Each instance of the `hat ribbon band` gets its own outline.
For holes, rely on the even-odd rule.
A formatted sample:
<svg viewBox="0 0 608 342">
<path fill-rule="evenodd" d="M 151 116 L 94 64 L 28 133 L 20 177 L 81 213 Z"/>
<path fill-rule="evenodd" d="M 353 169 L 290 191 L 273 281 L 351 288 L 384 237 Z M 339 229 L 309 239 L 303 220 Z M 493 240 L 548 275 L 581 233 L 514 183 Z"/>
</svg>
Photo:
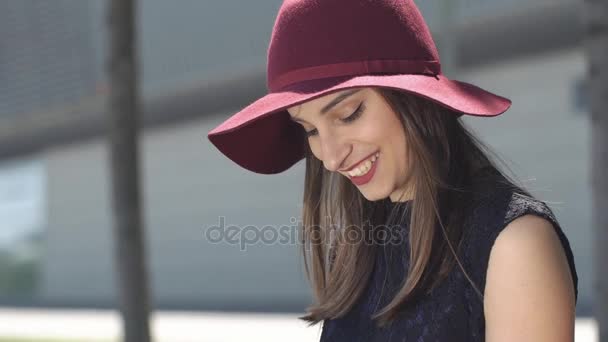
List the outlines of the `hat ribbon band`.
<svg viewBox="0 0 608 342">
<path fill-rule="evenodd" d="M 426 74 L 434 76 L 441 73 L 441 67 L 439 61 L 407 60 L 367 60 L 362 61 L 330 64 L 304 68 L 289 71 L 269 80 L 269 90 L 274 93 L 285 87 L 299 82 L 331 77 L 355 76 L 359 75 L 376 74 Z"/>
</svg>

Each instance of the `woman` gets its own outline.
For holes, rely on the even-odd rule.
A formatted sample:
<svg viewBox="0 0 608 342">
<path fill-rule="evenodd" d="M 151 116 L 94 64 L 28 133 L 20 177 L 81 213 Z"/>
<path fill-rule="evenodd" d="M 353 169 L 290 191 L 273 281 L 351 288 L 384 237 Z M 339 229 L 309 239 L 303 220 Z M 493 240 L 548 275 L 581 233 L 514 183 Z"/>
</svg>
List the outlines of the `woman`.
<svg viewBox="0 0 608 342">
<path fill-rule="evenodd" d="M 426 24 L 412 0 L 285 0 L 278 14 L 268 52 L 268 93 L 209 132 L 208 138 L 219 150 L 242 167 L 261 174 L 280 173 L 305 157 L 306 169 L 302 227 L 306 268 L 316 299 L 303 319 L 313 324 L 323 321 L 321 341 L 573 341 L 578 279 L 569 242 L 550 209 L 504 175 L 492 161 L 486 148 L 463 127 L 461 115 L 492 117 L 506 112 L 511 101 L 465 82 L 450 80 L 442 74 L 438 54 Z"/>
</svg>

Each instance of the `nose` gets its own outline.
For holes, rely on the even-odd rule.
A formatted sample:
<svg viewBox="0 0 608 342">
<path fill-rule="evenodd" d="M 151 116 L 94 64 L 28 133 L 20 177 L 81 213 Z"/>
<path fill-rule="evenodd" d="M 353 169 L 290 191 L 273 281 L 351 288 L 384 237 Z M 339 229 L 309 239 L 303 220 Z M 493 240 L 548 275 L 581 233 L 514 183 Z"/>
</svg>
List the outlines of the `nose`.
<svg viewBox="0 0 608 342">
<path fill-rule="evenodd" d="M 328 133 L 321 140 L 322 160 L 325 168 L 329 171 L 334 172 L 344 167 L 343 163 L 350 152 L 350 145 L 344 142 L 342 138 L 337 136 L 336 134 Z"/>
</svg>

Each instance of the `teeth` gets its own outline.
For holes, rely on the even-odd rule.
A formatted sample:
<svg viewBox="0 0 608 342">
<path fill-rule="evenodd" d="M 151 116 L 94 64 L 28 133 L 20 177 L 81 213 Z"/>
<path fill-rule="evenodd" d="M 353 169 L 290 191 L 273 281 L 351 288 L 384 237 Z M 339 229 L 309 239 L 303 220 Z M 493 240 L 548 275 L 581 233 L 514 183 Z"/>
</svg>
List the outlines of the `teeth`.
<svg viewBox="0 0 608 342">
<path fill-rule="evenodd" d="M 347 173 L 352 177 L 356 177 L 361 176 L 367 173 L 371 168 L 373 164 L 377 159 L 380 153 L 376 153 L 369 159 L 364 162 L 358 167 L 354 169 Z"/>
</svg>

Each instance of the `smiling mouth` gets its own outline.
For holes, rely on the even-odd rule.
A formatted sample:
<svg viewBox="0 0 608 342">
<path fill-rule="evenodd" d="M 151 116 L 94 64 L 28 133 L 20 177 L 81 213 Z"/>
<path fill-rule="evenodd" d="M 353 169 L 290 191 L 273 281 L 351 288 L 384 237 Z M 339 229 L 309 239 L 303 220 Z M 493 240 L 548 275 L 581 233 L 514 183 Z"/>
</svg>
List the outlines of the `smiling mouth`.
<svg viewBox="0 0 608 342">
<path fill-rule="evenodd" d="M 378 158 L 379 156 L 379 152 L 377 152 L 365 160 L 359 163 L 358 166 L 346 172 L 350 178 L 359 177 L 360 177 L 368 173 L 372 168 L 372 167 Z"/>
</svg>

